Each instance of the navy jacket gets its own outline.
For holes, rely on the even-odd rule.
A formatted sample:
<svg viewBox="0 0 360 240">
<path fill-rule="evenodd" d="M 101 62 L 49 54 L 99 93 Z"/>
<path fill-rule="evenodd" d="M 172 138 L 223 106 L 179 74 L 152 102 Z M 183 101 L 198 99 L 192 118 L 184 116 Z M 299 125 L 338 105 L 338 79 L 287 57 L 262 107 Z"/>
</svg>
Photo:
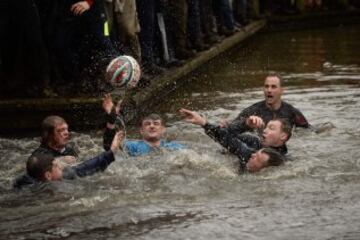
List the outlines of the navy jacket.
<svg viewBox="0 0 360 240">
<path fill-rule="evenodd" d="M 106 151 L 95 157 L 91 159 L 85 161 L 77 165 L 72 167 L 68 167 L 63 170 L 63 179 L 74 179 L 77 177 L 82 177 L 90 175 L 100 171 L 104 171 L 115 159 L 112 151 Z M 29 185 L 38 184 L 42 183 L 27 174 L 24 174 L 17 178 L 16 177 L 13 187 L 16 189 L 20 189 L 25 186 Z"/>
</svg>

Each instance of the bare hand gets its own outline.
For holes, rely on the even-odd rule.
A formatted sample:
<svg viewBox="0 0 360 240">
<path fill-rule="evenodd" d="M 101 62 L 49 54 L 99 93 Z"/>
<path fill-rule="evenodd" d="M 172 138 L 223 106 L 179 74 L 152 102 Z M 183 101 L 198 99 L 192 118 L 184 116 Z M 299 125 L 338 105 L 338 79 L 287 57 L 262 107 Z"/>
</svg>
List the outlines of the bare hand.
<svg viewBox="0 0 360 240">
<path fill-rule="evenodd" d="M 228 127 L 229 123 L 227 120 L 223 119 L 219 122 L 219 124 L 220 128 L 224 128 Z"/>
<path fill-rule="evenodd" d="M 250 117 L 246 119 L 246 125 L 253 129 L 259 129 L 265 126 L 264 122 L 263 122 L 262 118 L 261 118 L 257 116 L 250 116 Z"/>
<path fill-rule="evenodd" d="M 73 14 L 77 16 L 79 16 L 83 14 L 84 12 L 90 9 L 90 6 L 88 2 L 86 1 L 81 1 L 79 2 L 78 2 L 72 5 L 70 9 Z"/>
<path fill-rule="evenodd" d="M 179 111 L 182 116 L 184 116 L 184 120 L 187 122 L 197 125 L 204 126 L 207 122 L 207 120 L 199 114 L 197 112 L 188 110 L 183 108 L 179 110 Z"/>
<path fill-rule="evenodd" d="M 102 106 L 104 110 L 107 114 L 110 114 L 112 109 L 114 105 L 113 101 L 112 100 L 111 94 L 105 94 L 103 99 Z"/>
<path fill-rule="evenodd" d="M 123 100 L 119 100 L 116 105 L 115 110 L 117 115 L 119 115 L 122 108 L 122 104 Z"/>
<path fill-rule="evenodd" d="M 118 131 L 115 135 L 112 142 L 111 147 L 111 151 L 114 153 L 116 153 L 119 149 L 120 146 L 123 142 L 125 138 L 125 134 L 124 131 Z"/>
</svg>

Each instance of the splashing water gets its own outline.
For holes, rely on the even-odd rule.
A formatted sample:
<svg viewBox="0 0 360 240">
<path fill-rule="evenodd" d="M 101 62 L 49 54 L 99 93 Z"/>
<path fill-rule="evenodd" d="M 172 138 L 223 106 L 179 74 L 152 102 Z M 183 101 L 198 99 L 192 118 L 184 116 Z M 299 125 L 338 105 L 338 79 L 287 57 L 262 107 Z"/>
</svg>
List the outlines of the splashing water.
<svg viewBox="0 0 360 240">
<path fill-rule="evenodd" d="M 359 239 L 360 235 L 360 174 L 360 124 L 359 120 L 360 98 L 360 64 L 357 53 L 359 49 L 358 27 L 339 29 L 329 29 L 321 31 L 288 33 L 260 36 L 253 43 L 246 45 L 246 59 L 237 51 L 226 56 L 226 61 L 232 62 L 232 66 L 219 69 L 216 60 L 206 70 L 206 78 L 201 73 L 192 83 L 172 95 L 158 109 L 169 117 L 168 136 L 173 136 L 189 148 L 175 152 L 157 151 L 147 156 L 132 158 L 119 153 L 114 163 L 103 173 L 80 179 L 49 184 L 36 193 L 28 192 L 15 193 L 10 190 L 13 178 L 24 171 L 26 158 L 39 142 L 39 138 L 28 138 L 16 139 L 0 138 L 0 222 L 0 239 L 236 239 Z M 201 128 L 181 122 L 175 113 L 177 109 L 185 105 L 207 116 L 211 122 L 217 122 L 223 118 L 232 119 L 244 108 L 262 99 L 261 84 L 263 74 L 268 70 L 277 70 L 282 73 L 288 86 L 284 98 L 301 110 L 312 124 L 331 123 L 328 129 L 318 134 L 302 129 L 297 129 L 288 144 L 291 160 L 283 166 L 268 168 L 258 174 L 237 174 L 238 162 L 236 157 L 221 152 L 221 147 L 206 136 Z M 102 151 L 101 136 L 90 133 L 72 133 L 72 141 L 79 151 L 81 161 Z"/>
</svg>

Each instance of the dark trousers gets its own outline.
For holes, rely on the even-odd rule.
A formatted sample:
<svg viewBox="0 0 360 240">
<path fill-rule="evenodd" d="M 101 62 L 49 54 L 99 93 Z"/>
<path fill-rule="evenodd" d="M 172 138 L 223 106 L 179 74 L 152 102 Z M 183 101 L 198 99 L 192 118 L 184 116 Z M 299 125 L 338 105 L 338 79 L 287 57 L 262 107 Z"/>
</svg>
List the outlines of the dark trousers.
<svg viewBox="0 0 360 240">
<path fill-rule="evenodd" d="M 200 0 L 200 11 L 202 31 L 205 37 L 209 38 L 210 36 L 214 35 L 214 33 L 213 29 L 215 28 L 214 23 L 214 16 L 212 6 L 212 0 Z"/>
<path fill-rule="evenodd" d="M 187 34 L 191 43 L 193 43 L 201 41 L 202 36 L 201 29 L 200 8 L 199 0 L 188 0 L 188 16 L 187 20 L 188 32 Z"/>
<path fill-rule="evenodd" d="M 188 11 L 188 7 L 187 0 L 169 0 L 169 9 L 170 29 L 171 27 L 173 33 L 174 47 L 176 52 L 179 50 L 183 50 L 187 48 L 187 25 Z"/>
<path fill-rule="evenodd" d="M 140 29 L 139 37 L 141 48 L 142 58 L 144 61 L 148 61 L 153 62 L 155 59 L 154 48 L 155 42 L 156 24 L 155 20 L 156 20 L 156 0 L 136 0 L 138 15 L 141 31 Z"/>
<path fill-rule="evenodd" d="M 213 7 L 215 15 L 218 25 L 220 25 L 224 26 L 229 30 L 233 30 L 234 28 L 234 19 L 232 10 L 230 4 L 229 0 L 213 0 Z"/>
</svg>

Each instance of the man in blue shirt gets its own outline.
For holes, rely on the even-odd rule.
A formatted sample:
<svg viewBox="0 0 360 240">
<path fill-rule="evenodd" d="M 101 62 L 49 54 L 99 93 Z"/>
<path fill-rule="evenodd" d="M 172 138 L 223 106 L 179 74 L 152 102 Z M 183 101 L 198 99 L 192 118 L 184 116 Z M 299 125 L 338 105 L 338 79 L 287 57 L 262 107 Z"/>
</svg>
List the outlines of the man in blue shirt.
<svg viewBox="0 0 360 240">
<path fill-rule="evenodd" d="M 140 140 L 125 140 L 123 143 L 123 150 L 131 156 L 136 156 L 145 155 L 156 149 L 160 148 L 164 148 L 170 150 L 178 150 L 184 148 L 185 146 L 181 144 L 174 141 L 168 142 L 163 139 L 166 129 L 163 119 L 157 114 L 151 114 L 142 119 L 140 129 L 140 133 L 144 139 Z M 120 107 L 118 106 L 115 108 L 110 94 L 106 94 L 103 100 L 103 108 L 107 115 L 107 124 L 105 129 L 103 142 L 105 150 L 108 150 L 113 137 L 115 134 L 117 126 L 124 127 L 124 123 L 123 119 L 120 114 Z"/>
</svg>

